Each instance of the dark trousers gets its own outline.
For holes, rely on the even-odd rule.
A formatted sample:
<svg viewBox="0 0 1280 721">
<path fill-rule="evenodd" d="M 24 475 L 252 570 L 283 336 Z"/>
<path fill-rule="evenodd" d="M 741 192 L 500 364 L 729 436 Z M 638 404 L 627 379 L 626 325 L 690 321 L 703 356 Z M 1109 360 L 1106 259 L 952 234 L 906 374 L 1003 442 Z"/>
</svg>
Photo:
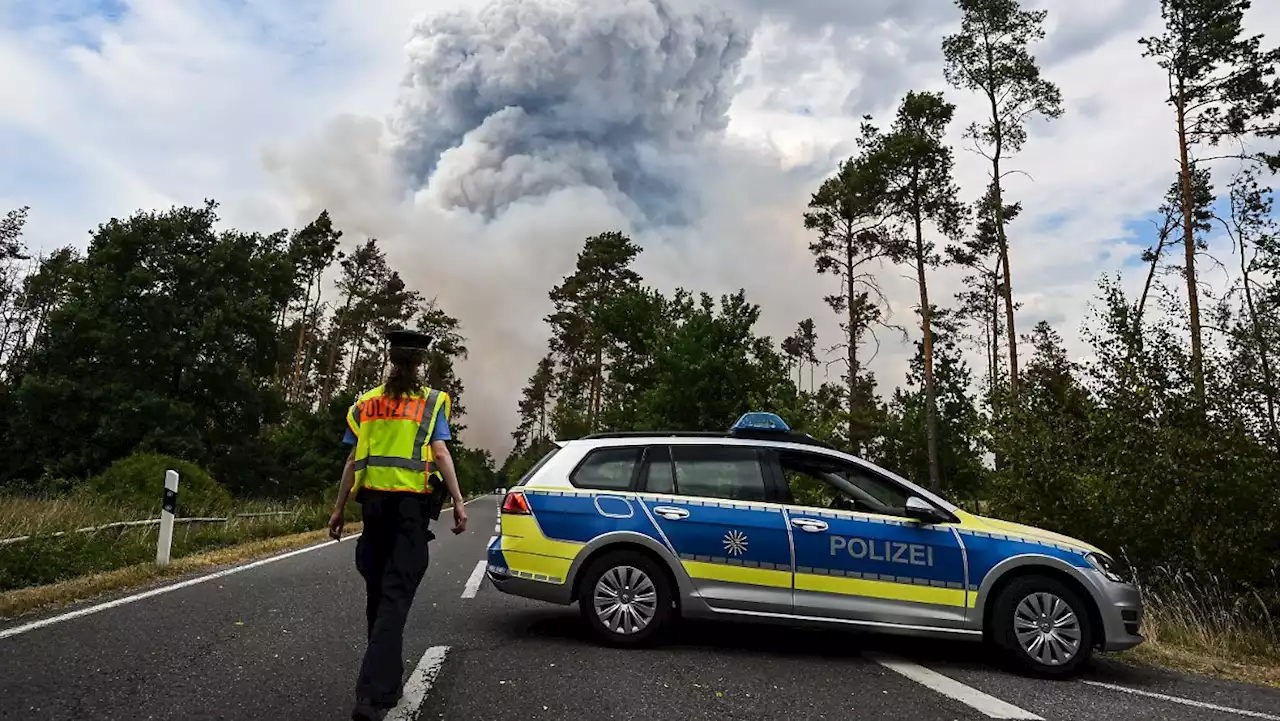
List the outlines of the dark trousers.
<svg viewBox="0 0 1280 721">
<path fill-rule="evenodd" d="M 357 696 L 389 707 L 400 699 L 403 677 L 403 632 L 416 591 L 428 566 L 428 544 L 435 536 L 428 528 L 427 504 L 417 494 L 361 491 L 360 498 L 364 527 L 356 547 L 356 565 L 366 584 L 367 647 L 357 683 Z"/>
</svg>

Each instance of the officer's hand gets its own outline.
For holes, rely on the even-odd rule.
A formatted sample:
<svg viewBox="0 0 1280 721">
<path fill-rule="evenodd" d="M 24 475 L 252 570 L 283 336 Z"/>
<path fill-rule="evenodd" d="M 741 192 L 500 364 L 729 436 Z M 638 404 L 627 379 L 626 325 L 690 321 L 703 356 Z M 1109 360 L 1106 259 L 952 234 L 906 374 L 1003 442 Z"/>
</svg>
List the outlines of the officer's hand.
<svg viewBox="0 0 1280 721">
<path fill-rule="evenodd" d="M 343 532 L 345 521 L 344 512 L 336 509 L 331 516 L 328 527 L 330 537 L 335 540 L 340 540 Z"/>
<path fill-rule="evenodd" d="M 463 504 L 456 504 L 453 508 L 454 524 L 452 531 L 455 534 L 459 534 L 465 531 L 468 519 Z"/>
</svg>

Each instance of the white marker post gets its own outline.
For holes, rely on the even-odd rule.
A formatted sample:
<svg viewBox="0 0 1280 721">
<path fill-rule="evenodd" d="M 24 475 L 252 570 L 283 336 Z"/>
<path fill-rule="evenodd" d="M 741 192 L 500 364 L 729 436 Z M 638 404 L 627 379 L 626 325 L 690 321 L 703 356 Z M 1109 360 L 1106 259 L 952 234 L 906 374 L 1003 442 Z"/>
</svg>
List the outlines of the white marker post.
<svg viewBox="0 0 1280 721">
<path fill-rule="evenodd" d="M 177 472 L 173 470 L 167 470 L 165 478 L 165 484 L 162 505 L 162 513 L 159 533 L 156 562 L 161 567 L 169 565 L 173 529 L 176 510 L 177 494 L 179 477 Z"/>
</svg>

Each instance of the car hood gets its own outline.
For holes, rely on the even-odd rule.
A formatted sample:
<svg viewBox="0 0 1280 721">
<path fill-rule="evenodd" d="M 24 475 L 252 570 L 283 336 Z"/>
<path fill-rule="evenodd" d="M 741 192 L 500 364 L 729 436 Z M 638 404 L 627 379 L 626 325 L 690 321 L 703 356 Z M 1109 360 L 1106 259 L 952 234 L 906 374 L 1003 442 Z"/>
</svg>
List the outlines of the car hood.
<svg viewBox="0 0 1280 721">
<path fill-rule="evenodd" d="M 1075 538 L 1030 526 L 981 516 L 971 515 L 972 525 L 976 530 L 981 530 L 1034 540 L 1047 542 L 1078 549 L 1082 552 L 1094 552 L 1103 553 L 1097 547 Z"/>
</svg>

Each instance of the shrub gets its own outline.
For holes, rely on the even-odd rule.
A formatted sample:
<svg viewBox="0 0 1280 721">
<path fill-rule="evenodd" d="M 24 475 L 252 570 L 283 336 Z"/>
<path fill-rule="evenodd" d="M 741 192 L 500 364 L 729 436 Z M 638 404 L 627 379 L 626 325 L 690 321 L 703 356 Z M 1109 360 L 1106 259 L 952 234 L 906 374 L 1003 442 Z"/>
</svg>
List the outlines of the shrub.
<svg viewBox="0 0 1280 721">
<path fill-rule="evenodd" d="M 171 469 L 179 473 L 178 516 L 204 515 L 226 511 L 232 506 L 233 500 L 229 492 L 215 481 L 206 471 L 194 464 L 169 456 L 151 453 L 136 453 L 115 462 L 103 473 L 90 479 L 81 486 L 81 491 L 125 508 L 138 511 L 157 510 L 162 498 L 166 471 Z"/>
</svg>

